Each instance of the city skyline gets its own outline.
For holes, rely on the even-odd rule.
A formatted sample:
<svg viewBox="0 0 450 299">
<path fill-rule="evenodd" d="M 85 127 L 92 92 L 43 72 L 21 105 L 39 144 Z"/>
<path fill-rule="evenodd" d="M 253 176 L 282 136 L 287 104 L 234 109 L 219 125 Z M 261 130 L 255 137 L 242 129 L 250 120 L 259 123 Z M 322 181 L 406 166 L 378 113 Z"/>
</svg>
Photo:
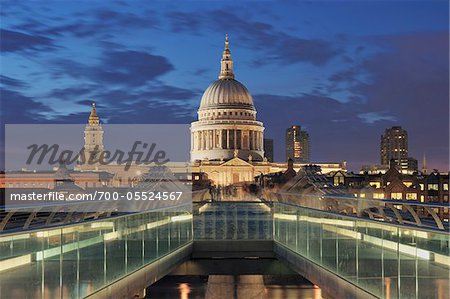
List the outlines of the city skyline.
<svg viewBox="0 0 450 299">
<path fill-rule="evenodd" d="M 245 4 L 219 2 L 201 6 L 196 2 L 176 7 L 159 3 L 142 9 L 122 3 L 110 4 L 27 3 L 5 7 L 2 13 L 2 118 L 5 123 L 85 123 L 91 100 L 96 102 L 105 123 L 189 123 L 194 120 L 201 96 L 206 87 L 217 78 L 224 34 L 230 34 L 237 78 L 248 87 L 254 99 L 259 118 L 266 125 L 265 138 L 274 139 L 275 161 L 284 161 L 284 128 L 299 123 L 310 133 L 313 146 L 311 158 L 312 162 L 348 161 L 350 170 L 359 170 L 361 165 L 379 162 L 379 137 L 386 128 L 399 125 L 408 130 L 411 156 L 420 158 L 426 152 L 428 169 L 448 170 L 448 2 L 428 2 L 402 3 L 367 2 L 356 4 L 324 2 L 315 4 L 300 2 L 280 5 L 269 11 L 265 2 L 252 2 L 252 6 Z M 376 27 L 372 20 L 363 20 L 369 16 L 381 19 Z M 346 15 L 345 10 L 350 8 L 352 14 Z"/>
</svg>

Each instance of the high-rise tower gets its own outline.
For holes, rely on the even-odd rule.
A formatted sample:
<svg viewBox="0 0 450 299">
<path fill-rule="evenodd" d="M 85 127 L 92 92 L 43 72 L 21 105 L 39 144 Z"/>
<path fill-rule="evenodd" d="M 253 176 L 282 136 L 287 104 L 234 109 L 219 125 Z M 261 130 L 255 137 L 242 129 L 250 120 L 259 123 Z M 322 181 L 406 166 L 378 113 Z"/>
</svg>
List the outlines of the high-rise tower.
<svg viewBox="0 0 450 299">
<path fill-rule="evenodd" d="M 408 135 L 407 131 L 400 126 L 394 126 L 386 129 L 384 133 L 381 137 L 380 148 L 380 160 L 382 165 L 390 165 L 391 160 L 393 160 L 398 169 L 404 171 L 418 171 L 418 164 L 417 160 L 413 158 L 408 156 Z"/>
<path fill-rule="evenodd" d="M 285 145 L 286 149 L 286 160 L 292 159 L 295 163 L 310 163 L 310 144 L 309 135 L 306 131 L 302 130 L 300 126 L 294 125 L 286 129 Z"/>
<path fill-rule="evenodd" d="M 389 165 L 391 159 L 396 160 L 397 165 L 400 165 L 401 161 L 408 159 L 408 136 L 407 131 L 400 126 L 393 126 L 393 127 L 386 129 L 384 133 L 381 137 L 380 150 L 380 159 L 382 165 Z"/>
</svg>

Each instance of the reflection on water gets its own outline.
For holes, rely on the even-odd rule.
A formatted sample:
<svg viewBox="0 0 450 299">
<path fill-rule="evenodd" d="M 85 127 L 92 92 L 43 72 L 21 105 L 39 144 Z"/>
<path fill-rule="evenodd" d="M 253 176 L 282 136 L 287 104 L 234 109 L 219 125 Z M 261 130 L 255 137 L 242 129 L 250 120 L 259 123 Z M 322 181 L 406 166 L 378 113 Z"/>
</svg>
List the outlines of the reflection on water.
<svg viewBox="0 0 450 299">
<path fill-rule="evenodd" d="M 247 299 L 251 298 L 260 299 L 284 299 L 288 298 L 311 299 L 322 299 L 323 295 L 320 288 L 312 284 L 300 276 L 273 276 L 251 275 L 229 276 L 231 275 L 212 275 L 210 276 L 168 276 L 162 279 L 147 289 L 147 299 L 174 299 L 178 298 L 183 299 Z"/>
</svg>

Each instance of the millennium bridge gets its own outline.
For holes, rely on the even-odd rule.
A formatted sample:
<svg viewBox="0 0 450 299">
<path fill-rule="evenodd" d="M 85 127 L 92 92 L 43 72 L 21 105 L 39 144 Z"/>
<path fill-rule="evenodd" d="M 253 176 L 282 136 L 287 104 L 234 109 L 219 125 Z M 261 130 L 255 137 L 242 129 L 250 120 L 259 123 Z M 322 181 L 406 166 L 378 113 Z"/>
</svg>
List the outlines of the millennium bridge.
<svg viewBox="0 0 450 299">
<path fill-rule="evenodd" d="M 143 298 L 146 288 L 167 275 L 209 275 L 209 284 L 232 275 L 268 275 L 299 274 L 321 288 L 328 298 L 450 298 L 450 236 L 448 222 L 442 221 L 434 211 L 443 205 L 407 201 L 358 199 L 339 196 L 304 195 L 269 192 L 259 195 L 242 194 L 213 199 L 210 192 L 204 190 L 192 193 L 193 203 L 130 213 L 80 211 L 79 207 L 73 210 L 56 205 L 50 209 L 43 209 L 38 206 L 31 208 L 2 209 L 0 217 L 0 298 Z M 217 293 L 206 298 L 222 298 Z"/>
</svg>

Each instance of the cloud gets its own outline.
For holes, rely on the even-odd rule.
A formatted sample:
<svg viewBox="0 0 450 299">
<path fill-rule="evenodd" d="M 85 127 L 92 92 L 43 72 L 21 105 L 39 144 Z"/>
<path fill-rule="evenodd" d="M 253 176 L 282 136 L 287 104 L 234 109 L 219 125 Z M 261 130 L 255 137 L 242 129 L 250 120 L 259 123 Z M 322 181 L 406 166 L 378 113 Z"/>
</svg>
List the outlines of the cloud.
<svg viewBox="0 0 450 299">
<path fill-rule="evenodd" d="M 366 112 L 368 113 L 364 113 L 358 114 L 358 117 L 364 122 L 370 124 L 372 124 L 379 121 L 390 121 L 394 122 L 397 121 L 397 118 L 393 116 L 387 115 L 383 114 L 385 113 L 375 112 Z"/>
<path fill-rule="evenodd" d="M 250 16 L 242 16 L 241 12 L 235 11 L 228 9 L 218 9 L 214 10 L 201 10 L 193 12 L 173 12 L 166 14 L 171 31 L 177 33 L 181 32 L 186 33 L 197 34 L 204 33 L 201 29 L 208 28 L 216 32 L 229 33 L 232 39 L 234 35 L 238 35 L 240 40 L 244 42 L 244 46 L 258 50 L 263 54 L 261 59 L 264 59 L 265 65 L 269 62 L 287 64 L 302 62 L 306 62 L 315 65 L 323 65 L 339 54 L 340 50 L 336 49 L 332 42 L 318 39 L 306 39 L 291 35 L 276 29 L 273 25 L 266 22 L 254 21 Z M 255 66 L 260 66 L 259 57 L 254 63 Z"/>
<path fill-rule="evenodd" d="M 239 16 L 238 13 L 232 13 L 228 10 L 219 9 L 208 13 L 208 19 L 212 26 L 224 32 L 232 32 L 238 34 L 241 40 L 247 42 L 250 47 L 258 49 L 265 53 L 270 61 L 286 64 L 301 62 L 307 62 L 316 65 L 323 65 L 339 54 L 340 50 L 336 49 L 332 42 L 318 39 L 307 39 L 294 36 L 275 29 L 271 24 L 263 22 L 255 21 Z"/>
<path fill-rule="evenodd" d="M 187 89 L 171 86 L 166 85 L 162 85 L 155 88 L 153 88 L 149 91 L 142 93 L 141 96 L 151 99 L 154 98 L 158 99 L 173 100 L 186 100 L 194 98 L 199 96 L 202 91 L 200 90 L 193 90 Z"/>
<path fill-rule="evenodd" d="M 126 51 L 110 51 L 103 54 L 100 65 L 92 75 L 94 78 L 106 83 L 122 84 L 132 86 L 137 86 L 142 85 L 149 81 L 174 69 L 173 65 L 164 57 L 144 52 L 128 50 Z"/>
<path fill-rule="evenodd" d="M 9 77 L 8 76 L 0 75 L 0 84 L 6 87 L 11 88 L 27 88 L 29 85 L 26 83 L 20 80 Z"/>
<path fill-rule="evenodd" d="M 171 31 L 178 33 L 184 32 L 189 33 L 198 33 L 201 28 L 202 24 L 202 19 L 200 19 L 196 13 L 188 12 L 170 12 L 166 14 L 166 17 L 169 21 L 169 26 L 171 27 Z"/>
<path fill-rule="evenodd" d="M 44 104 L 36 101 L 29 97 L 24 95 L 19 92 L 13 90 L 7 89 L 0 89 L 0 97 L 2 100 L 2 104 L 1 115 L 2 123 L 6 124 L 11 123 L 34 123 L 46 120 L 45 114 L 53 111 L 50 108 Z"/>
<path fill-rule="evenodd" d="M 29 50 L 46 50 L 50 49 L 54 47 L 53 40 L 47 37 L 38 35 L 33 35 L 22 33 L 17 31 L 13 31 L 5 29 L 0 29 L 0 51 L 5 52 L 13 52 Z"/>
<path fill-rule="evenodd" d="M 130 50 L 109 50 L 103 52 L 98 63 L 91 66 L 88 66 L 76 61 L 68 59 L 57 59 L 50 61 L 54 77 L 69 76 L 78 79 L 82 78 L 87 79 L 94 84 L 100 84 L 108 86 L 119 86 L 136 87 L 143 86 L 149 82 L 170 71 L 174 70 L 174 66 L 165 57 L 151 54 L 147 52 Z"/>
<path fill-rule="evenodd" d="M 46 36 L 59 37 L 68 35 L 83 38 L 99 36 L 116 32 L 121 32 L 125 28 L 136 28 L 140 29 L 157 28 L 160 22 L 156 13 L 150 10 L 145 10 L 138 14 L 130 12 L 115 10 L 108 8 L 81 10 L 83 12 L 73 13 L 70 19 L 62 19 L 57 22 L 53 23 L 54 18 L 45 23 L 32 18 L 29 18 L 24 22 L 15 26 L 15 28 Z"/>
</svg>

